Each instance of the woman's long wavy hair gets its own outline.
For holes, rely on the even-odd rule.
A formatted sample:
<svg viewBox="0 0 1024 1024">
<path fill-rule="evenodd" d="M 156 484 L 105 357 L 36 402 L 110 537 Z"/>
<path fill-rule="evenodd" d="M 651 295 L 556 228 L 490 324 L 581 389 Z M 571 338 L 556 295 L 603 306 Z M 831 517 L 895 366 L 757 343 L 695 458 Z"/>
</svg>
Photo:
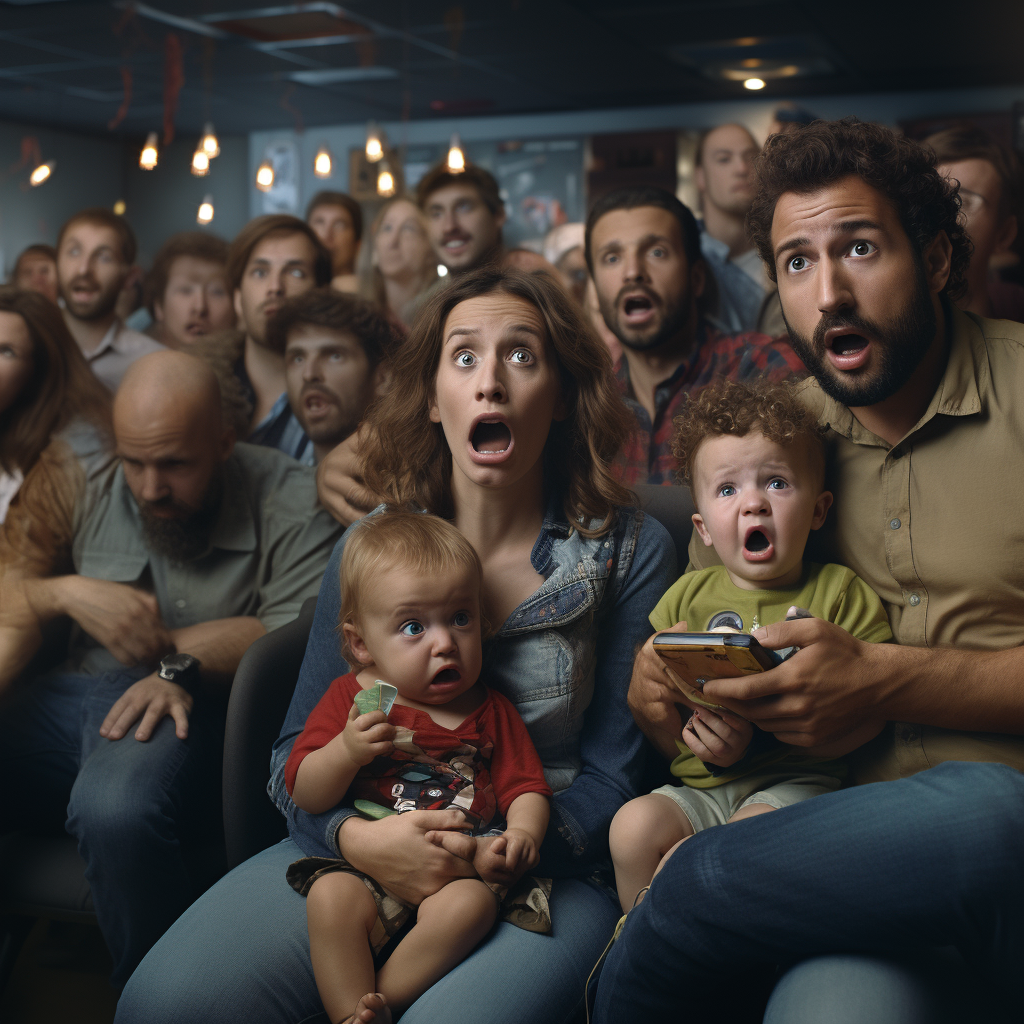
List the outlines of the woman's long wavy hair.
<svg viewBox="0 0 1024 1024">
<path fill-rule="evenodd" d="M 0 288 L 0 311 L 19 315 L 26 325 L 32 342 L 32 374 L 14 403 L 0 414 L 0 468 L 9 473 L 18 469 L 27 474 L 55 434 L 77 418 L 84 419 L 106 436 L 111 437 L 111 396 L 93 374 L 58 309 L 49 299 L 28 290 L 5 286 Z"/>
<path fill-rule="evenodd" d="M 452 457 L 441 425 L 430 422 L 429 416 L 444 339 L 444 329 L 449 313 L 463 301 L 493 293 L 511 294 L 531 304 L 541 316 L 557 360 L 567 417 L 552 423 L 544 451 L 545 487 L 548 495 L 560 495 L 567 521 L 585 536 L 598 536 L 612 527 L 617 506 L 636 504 L 634 495 L 613 477 L 608 467 L 629 432 L 633 421 L 615 383 L 609 354 L 580 311 L 557 283 L 544 274 L 527 275 L 513 270 L 489 267 L 459 278 L 436 294 L 420 312 L 410 334 L 395 355 L 388 385 L 368 414 L 369 431 L 362 448 L 364 478 L 368 487 L 390 503 L 423 508 L 449 519 L 455 515 L 451 487 Z"/>
</svg>

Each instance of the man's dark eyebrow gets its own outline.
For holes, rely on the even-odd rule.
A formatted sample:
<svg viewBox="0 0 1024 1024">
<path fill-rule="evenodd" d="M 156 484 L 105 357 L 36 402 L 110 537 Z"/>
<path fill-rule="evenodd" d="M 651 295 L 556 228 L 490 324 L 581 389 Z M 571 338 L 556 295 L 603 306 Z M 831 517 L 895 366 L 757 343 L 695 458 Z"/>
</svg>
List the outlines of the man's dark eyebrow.
<svg viewBox="0 0 1024 1024">
<path fill-rule="evenodd" d="M 852 234 L 862 230 L 869 229 L 884 232 L 885 228 L 882 224 L 866 218 L 862 218 L 840 222 L 830 229 L 830 235 L 841 235 Z M 785 252 L 800 248 L 810 244 L 810 239 L 803 237 L 788 240 L 780 244 L 774 251 L 774 256 L 776 260 Z"/>
<path fill-rule="evenodd" d="M 638 247 L 643 248 L 656 244 L 666 244 L 670 245 L 674 244 L 674 240 L 669 236 L 652 233 L 641 238 L 638 242 Z M 601 253 L 614 249 L 621 248 L 623 244 L 618 240 L 612 240 L 598 248 L 598 252 Z"/>
</svg>

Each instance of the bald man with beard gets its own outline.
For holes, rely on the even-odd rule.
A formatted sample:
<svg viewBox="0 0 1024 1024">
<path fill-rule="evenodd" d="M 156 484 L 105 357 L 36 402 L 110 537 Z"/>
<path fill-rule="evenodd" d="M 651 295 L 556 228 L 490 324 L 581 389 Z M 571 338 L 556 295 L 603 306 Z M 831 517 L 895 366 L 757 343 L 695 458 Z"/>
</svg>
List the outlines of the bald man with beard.
<svg viewBox="0 0 1024 1024">
<path fill-rule="evenodd" d="M 100 925 L 115 963 L 112 982 L 122 986 L 148 949 L 197 894 L 184 853 L 198 836 L 218 835 L 219 769 L 227 692 L 241 656 L 256 637 L 293 619 L 305 597 L 313 596 L 340 530 L 318 506 L 312 472 L 275 450 L 238 443 L 222 415 L 218 380 L 205 362 L 184 352 L 164 351 L 143 357 L 130 367 L 113 404 L 116 456 L 107 471 L 84 480 L 71 469 L 50 479 L 26 479 L 22 507 L 45 510 L 53 535 L 43 544 L 32 525 L 9 515 L 0 544 L 4 596 L 0 611 L 0 738 L 0 821 L 49 825 L 63 822 L 79 842 Z M 61 616 L 72 619 L 71 657 L 57 670 L 31 679 L 25 669 L 41 642 L 43 626 Z"/>
</svg>

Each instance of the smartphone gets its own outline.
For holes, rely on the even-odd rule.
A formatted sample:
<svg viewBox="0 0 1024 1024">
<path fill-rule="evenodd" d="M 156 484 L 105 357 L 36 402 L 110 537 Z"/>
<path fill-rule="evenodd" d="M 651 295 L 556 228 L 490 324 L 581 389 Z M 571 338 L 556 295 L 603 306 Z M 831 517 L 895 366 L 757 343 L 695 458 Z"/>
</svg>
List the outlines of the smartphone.
<svg viewBox="0 0 1024 1024">
<path fill-rule="evenodd" d="M 751 635 L 740 633 L 678 632 L 667 631 L 657 634 L 654 639 L 654 649 L 668 669 L 673 682 L 688 699 L 698 705 L 714 710 L 730 710 L 707 700 L 702 693 L 703 685 L 710 679 L 731 678 L 764 671 L 781 663 L 782 658 L 775 652 L 765 648 Z"/>
</svg>

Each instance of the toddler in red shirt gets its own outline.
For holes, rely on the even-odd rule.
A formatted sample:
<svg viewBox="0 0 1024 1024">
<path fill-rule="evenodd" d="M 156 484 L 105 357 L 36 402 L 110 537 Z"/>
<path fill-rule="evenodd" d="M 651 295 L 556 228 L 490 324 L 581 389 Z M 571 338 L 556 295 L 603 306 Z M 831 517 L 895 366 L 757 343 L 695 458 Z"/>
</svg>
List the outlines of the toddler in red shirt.
<svg viewBox="0 0 1024 1024">
<path fill-rule="evenodd" d="M 452 524 L 425 513 L 386 510 L 363 519 L 346 542 L 341 569 L 343 652 L 356 671 L 334 681 L 311 714 L 286 763 L 286 785 L 298 807 L 319 814 L 345 801 L 371 816 L 450 807 L 464 811 L 468 828 L 479 835 L 504 820 L 504 832 L 489 841 L 488 859 L 505 883 L 536 865 L 548 822 L 550 789 L 527 729 L 509 700 L 478 682 L 482 659 L 481 564 L 474 549 Z M 468 955 L 494 925 L 503 888 L 494 877 L 456 879 L 412 908 L 342 860 L 306 857 L 289 868 L 289 882 L 306 896 L 311 955 L 318 990 L 332 1022 L 387 1022 Z M 381 681 L 398 689 L 391 709 L 360 713 L 355 700 L 362 690 L 377 695 Z M 417 921 L 376 974 L 373 957 L 415 912 Z"/>
</svg>

